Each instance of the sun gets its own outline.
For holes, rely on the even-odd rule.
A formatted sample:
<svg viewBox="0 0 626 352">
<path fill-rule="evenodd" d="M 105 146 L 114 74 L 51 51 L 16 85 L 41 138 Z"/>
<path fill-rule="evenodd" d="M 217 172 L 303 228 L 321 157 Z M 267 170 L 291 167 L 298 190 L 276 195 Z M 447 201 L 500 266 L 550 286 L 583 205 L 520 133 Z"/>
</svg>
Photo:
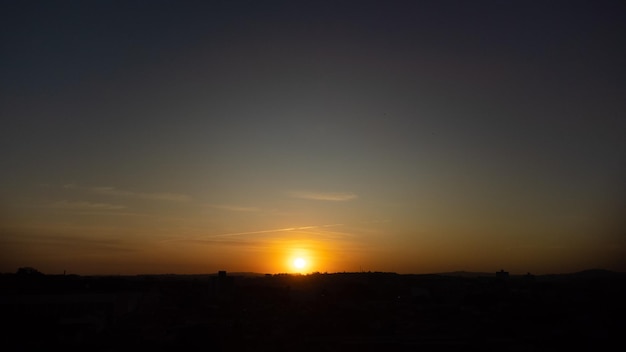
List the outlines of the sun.
<svg viewBox="0 0 626 352">
<path fill-rule="evenodd" d="M 306 265 L 306 261 L 302 258 L 298 257 L 293 262 L 293 266 L 298 269 L 303 269 Z"/>
<path fill-rule="evenodd" d="M 289 272 L 296 274 L 302 274 L 316 268 L 317 261 L 313 251 L 309 248 L 295 247 L 295 246 L 286 250 L 287 254 L 284 258 L 284 266 L 287 270 Z"/>
</svg>

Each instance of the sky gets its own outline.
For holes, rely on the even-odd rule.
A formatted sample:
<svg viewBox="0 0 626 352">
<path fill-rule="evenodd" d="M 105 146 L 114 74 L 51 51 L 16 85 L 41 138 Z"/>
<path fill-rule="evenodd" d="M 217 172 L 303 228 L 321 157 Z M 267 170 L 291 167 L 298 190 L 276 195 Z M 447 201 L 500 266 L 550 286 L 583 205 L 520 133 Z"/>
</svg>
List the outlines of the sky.
<svg viewBox="0 0 626 352">
<path fill-rule="evenodd" d="M 28 266 L 47 274 L 130 274 L 244 272 L 257 273 L 387 271 L 410 274 L 462 271 L 528 273 L 562 273 L 597 268 L 626 272 L 626 4 L 622 1 L 290 1 L 1 1 L 0 11 L 0 273 Z M 296 257 L 306 261 L 302 269 L 292 265 Z"/>
</svg>

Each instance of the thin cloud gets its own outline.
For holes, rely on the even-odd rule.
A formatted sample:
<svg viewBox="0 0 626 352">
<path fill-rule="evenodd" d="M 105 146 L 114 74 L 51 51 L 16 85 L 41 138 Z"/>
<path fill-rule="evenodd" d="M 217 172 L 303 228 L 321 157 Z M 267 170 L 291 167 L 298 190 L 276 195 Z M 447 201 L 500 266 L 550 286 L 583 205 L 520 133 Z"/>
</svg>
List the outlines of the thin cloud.
<svg viewBox="0 0 626 352">
<path fill-rule="evenodd" d="M 110 254 L 113 252 L 135 252 L 139 250 L 138 248 L 122 238 L 107 238 L 99 236 L 94 237 L 90 236 L 73 235 L 61 235 L 57 234 L 53 236 L 43 235 L 37 232 L 20 232 L 18 233 L 6 233 L 0 240 L 0 245 L 23 246 L 33 248 L 50 247 L 57 248 L 61 251 L 79 251 L 84 254 L 89 253 L 98 252 Z"/>
<path fill-rule="evenodd" d="M 324 192 L 302 191 L 293 191 L 289 194 L 295 198 L 311 200 L 328 201 L 338 202 L 349 201 L 358 198 L 357 194 L 345 192 Z"/>
<path fill-rule="evenodd" d="M 312 230 L 302 231 L 302 234 L 307 234 L 305 235 L 313 236 L 322 237 L 330 239 L 338 239 L 355 238 L 356 236 L 355 234 L 347 232 L 333 231 L 331 231 L 323 229 L 316 229 Z"/>
<path fill-rule="evenodd" d="M 319 225 L 307 226 L 293 227 L 273 229 L 262 230 L 241 232 L 223 233 L 219 234 L 207 235 L 198 237 L 190 238 L 175 239 L 165 240 L 166 242 L 177 241 L 193 241 L 216 240 L 220 238 L 224 238 L 241 236 L 254 235 L 273 233 L 289 232 L 296 231 L 310 231 L 314 229 L 318 229 L 329 228 L 333 227 L 344 226 L 344 224 L 328 224 L 324 225 Z"/>
<path fill-rule="evenodd" d="M 125 197 L 152 200 L 170 201 L 179 202 L 186 202 L 191 200 L 191 196 L 184 194 L 163 192 L 153 193 L 145 193 L 129 191 L 107 186 L 91 187 L 78 186 L 73 184 L 68 184 L 63 187 L 69 189 L 85 190 L 86 191 L 98 194 L 110 196 Z"/>
<path fill-rule="evenodd" d="M 262 210 L 260 208 L 252 207 L 239 206 L 229 205 L 209 205 L 209 207 L 220 210 L 230 211 L 239 212 L 258 212 Z"/>
<path fill-rule="evenodd" d="M 238 236 L 245 235 L 262 234 L 266 233 L 287 232 L 301 230 L 307 230 L 313 228 L 315 228 L 315 226 L 306 226 L 302 227 L 295 227 L 275 229 L 266 230 L 252 231 L 245 232 L 229 233 L 206 236 L 209 237 L 223 237 Z"/>
<path fill-rule="evenodd" d="M 55 202 L 48 205 L 52 208 L 71 210 L 85 210 L 89 211 L 100 210 L 120 210 L 128 208 L 123 205 L 112 204 L 106 203 L 99 203 L 84 201 L 70 201 L 64 200 L 62 201 Z"/>
</svg>

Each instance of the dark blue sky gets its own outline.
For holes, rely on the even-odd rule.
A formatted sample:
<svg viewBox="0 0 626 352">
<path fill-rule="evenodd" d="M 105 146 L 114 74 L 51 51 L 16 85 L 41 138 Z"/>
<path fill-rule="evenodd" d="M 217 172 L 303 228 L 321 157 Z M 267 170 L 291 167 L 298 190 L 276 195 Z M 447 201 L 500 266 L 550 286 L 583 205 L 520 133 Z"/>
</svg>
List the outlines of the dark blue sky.
<svg viewBox="0 0 626 352">
<path fill-rule="evenodd" d="M 210 272 L 222 267 L 250 271 L 283 271 L 281 260 L 296 254 L 309 257 L 311 271 L 355 270 L 368 262 L 372 269 L 411 272 L 458 270 L 567 271 L 597 267 L 626 270 L 626 223 L 620 218 L 626 208 L 626 98 L 626 5 L 619 1 L 283 1 L 58 1 L 2 1 L 0 12 L 0 111 L 1 117 L 0 233 L 1 271 L 24 265 L 57 272 L 68 265 L 66 257 L 79 253 L 85 272 Z"/>
</svg>

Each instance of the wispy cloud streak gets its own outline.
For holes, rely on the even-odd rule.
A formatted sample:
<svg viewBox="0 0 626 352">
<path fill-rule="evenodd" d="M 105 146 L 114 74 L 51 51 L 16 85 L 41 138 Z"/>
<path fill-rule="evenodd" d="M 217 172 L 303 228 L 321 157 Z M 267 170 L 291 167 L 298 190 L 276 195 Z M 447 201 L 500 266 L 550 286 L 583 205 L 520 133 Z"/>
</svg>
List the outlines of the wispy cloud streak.
<svg viewBox="0 0 626 352">
<path fill-rule="evenodd" d="M 357 194 L 346 192 L 324 192 L 302 191 L 290 191 L 290 196 L 295 198 L 311 200 L 328 201 L 340 202 L 345 201 L 349 201 L 358 198 Z"/>
<path fill-rule="evenodd" d="M 163 192 L 155 193 L 145 193 L 129 191 L 107 186 L 105 187 L 101 186 L 97 187 L 85 187 L 72 184 L 68 184 L 63 187 L 69 189 L 82 190 L 102 195 L 122 197 L 136 198 L 150 200 L 172 201 L 179 202 L 191 201 L 191 196 L 184 194 Z"/>
<path fill-rule="evenodd" d="M 220 210 L 230 211 L 239 212 L 258 212 L 262 210 L 260 208 L 252 207 L 239 206 L 229 205 L 209 205 L 209 207 Z"/>
<path fill-rule="evenodd" d="M 213 238 L 218 237 L 224 237 L 237 236 L 258 234 L 271 233 L 284 232 L 299 231 L 330 227 L 343 226 L 343 224 L 329 224 L 327 225 L 318 225 L 310 226 L 294 227 L 275 229 L 264 230 L 243 232 L 231 233 L 219 234 L 206 236 L 204 237 L 209 237 Z"/>
<path fill-rule="evenodd" d="M 123 205 L 112 204 L 104 203 L 99 203 L 84 201 L 70 201 L 64 200 L 56 202 L 50 204 L 49 207 L 57 209 L 76 210 L 86 210 L 90 211 L 97 210 L 120 210 L 128 208 Z"/>
<path fill-rule="evenodd" d="M 310 233 L 314 230 L 323 231 L 328 228 L 343 226 L 345 224 L 327 224 L 325 225 L 320 225 L 306 226 L 282 228 L 251 231 L 226 233 L 207 235 L 197 236 L 190 238 L 177 238 L 167 239 L 161 242 L 213 242 L 236 241 L 248 241 L 254 238 L 258 239 L 262 237 L 256 237 L 255 235 L 284 233 L 291 232 L 306 232 Z"/>
</svg>

